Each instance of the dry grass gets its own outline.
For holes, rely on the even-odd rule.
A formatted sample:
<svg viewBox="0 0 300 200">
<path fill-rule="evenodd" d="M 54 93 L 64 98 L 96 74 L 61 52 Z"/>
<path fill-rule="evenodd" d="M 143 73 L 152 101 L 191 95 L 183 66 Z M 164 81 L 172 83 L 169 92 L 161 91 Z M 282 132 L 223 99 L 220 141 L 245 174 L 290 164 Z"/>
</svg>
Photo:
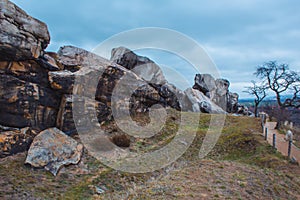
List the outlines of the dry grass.
<svg viewBox="0 0 300 200">
<path fill-rule="evenodd" d="M 33 169 L 23 164 L 26 154 L 20 154 L 0 160 L 0 199 L 132 199 L 300 199 L 300 171 L 298 166 L 289 164 L 286 159 L 276 152 L 265 142 L 260 134 L 260 123 L 258 119 L 243 117 L 236 117 L 228 116 L 221 136 L 212 152 L 203 161 L 198 158 L 199 150 L 208 128 L 211 116 L 206 114 L 200 116 L 196 139 L 183 156 L 166 168 L 151 173 L 141 174 L 133 174 L 116 171 L 105 166 L 85 152 L 81 162 L 78 166 L 69 166 L 61 170 L 57 177 L 55 177 L 41 169 Z M 170 116 L 161 132 L 149 139 L 138 139 L 130 138 L 131 142 L 128 151 L 139 152 L 149 152 L 167 144 L 172 140 L 178 129 L 178 113 L 171 111 Z M 112 124 L 106 124 L 104 128 L 112 130 L 113 135 L 120 131 Z M 188 117 L 196 117 L 191 112 Z M 102 190 L 106 191 L 102 195 L 98 192 Z"/>
</svg>

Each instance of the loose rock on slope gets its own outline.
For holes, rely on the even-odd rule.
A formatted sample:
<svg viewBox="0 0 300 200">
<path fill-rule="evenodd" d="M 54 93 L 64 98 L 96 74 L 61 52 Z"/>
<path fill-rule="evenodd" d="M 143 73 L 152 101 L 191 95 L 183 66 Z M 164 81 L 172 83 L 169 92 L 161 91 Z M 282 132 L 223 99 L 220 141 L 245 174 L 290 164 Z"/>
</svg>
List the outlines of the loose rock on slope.
<svg viewBox="0 0 300 200">
<path fill-rule="evenodd" d="M 32 165 L 34 167 L 40 168 L 43 167 L 54 175 L 56 175 L 62 166 L 72 164 L 76 164 L 80 161 L 83 149 L 83 145 L 79 143 L 58 129 L 56 128 L 51 128 L 46 130 L 45 130 L 40 133 L 35 137 L 33 142 L 29 149 L 27 157 L 25 163 Z"/>
</svg>

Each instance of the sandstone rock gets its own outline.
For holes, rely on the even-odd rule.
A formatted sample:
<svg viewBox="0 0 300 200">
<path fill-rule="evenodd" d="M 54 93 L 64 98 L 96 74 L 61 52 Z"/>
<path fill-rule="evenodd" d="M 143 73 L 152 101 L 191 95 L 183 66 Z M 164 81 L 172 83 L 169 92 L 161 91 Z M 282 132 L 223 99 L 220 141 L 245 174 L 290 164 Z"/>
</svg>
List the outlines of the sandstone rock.
<svg viewBox="0 0 300 200">
<path fill-rule="evenodd" d="M 212 99 L 214 99 L 214 97 L 216 90 L 216 82 L 214 78 L 209 74 L 196 74 L 195 79 L 194 78 L 195 83 L 193 87 L 193 89 L 199 90 L 201 92 L 206 96 Z"/>
<path fill-rule="evenodd" d="M 59 63 L 58 63 L 56 59 L 57 59 L 57 54 L 52 52 L 46 52 L 48 53 L 44 53 L 44 55 L 40 56 L 37 60 L 37 61 L 40 65 L 41 66 L 49 70 L 50 71 L 57 71 L 62 70 L 65 68 Z"/>
<path fill-rule="evenodd" d="M 196 112 L 210 113 L 219 114 L 224 114 L 226 113 L 224 110 L 214 103 L 207 97 L 204 94 L 197 90 L 190 88 L 188 88 L 188 89 L 184 91 L 185 95 L 184 99 L 180 102 L 183 102 L 184 105 L 182 106 L 188 109 L 187 111 Z"/>
<path fill-rule="evenodd" d="M 237 109 L 236 113 L 240 115 L 250 116 L 255 115 L 250 111 L 249 111 L 248 107 L 240 104 L 237 104 Z"/>
<path fill-rule="evenodd" d="M 72 46 L 64 46 L 59 49 L 59 50 L 57 54 L 57 62 L 64 66 L 64 69 L 73 72 L 77 71 L 83 67 L 88 67 L 97 66 L 98 68 L 103 67 L 109 66 L 114 64 L 110 61 L 97 55 L 87 51 L 83 49 Z"/>
<path fill-rule="evenodd" d="M 58 113 L 56 126 L 61 130 L 68 135 L 71 135 L 77 133 L 76 127 L 74 123 L 73 116 L 72 108 L 73 106 L 73 99 L 71 95 L 64 95 L 62 99 L 60 108 Z M 98 121 L 94 123 L 100 123 L 100 124 L 105 121 L 110 121 L 111 119 L 111 110 L 104 104 L 100 102 L 84 101 L 86 102 L 82 102 L 82 109 L 84 110 L 86 117 L 89 117 L 93 112 L 91 111 L 95 110 L 96 112 L 97 117 Z M 92 119 L 92 117 L 89 118 Z"/>
<path fill-rule="evenodd" d="M 49 83 L 48 78 L 48 70 L 46 69 L 36 61 L 34 60 L 28 60 L 26 61 L 0 61 L 0 73 L 10 75 L 22 80 L 29 82 L 40 84 L 46 86 L 48 86 Z"/>
<path fill-rule="evenodd" d="M 27 127 L 32 127 L 39 130 L 42 130 L 46 128 L 55 126 L 56 117 L 57 113 L 60 103 L 60 96 L 55 93 L 49 88 L 33 83 L 24 81 L 12 76 L 0 73 L 0 124 L 7 126 L 20 128 Z"/>
<path fill-rule="evenodd" d="M 29 128 L 27 126 L 27 128 L 11 130 L 11 131 L 0 132 L 0 158 L 2 158 L 11 155 L 21 152 L 27 151 L 36 133 Z"/>
<path fill-rule="evenodd" d="M 240 111 L 245 109 L 242 108 L 239 109 L 238 99 L 239 97 L 237 93 L 233 93 L 229 92 L 229 87 L 230 83 L 228 80 L 224 79 L 219 79 L 215 80 L 211 75 L 207 74 L 197 74 L 195 77 L 195 83 L 193 87 L 193 89 L 195 89 L 201 92 L 217 105 L 223 109 L 225 111 L 229 113 L 246 113 L 249 111 Z"/>
<path fill-rule="evenodd" d="M 216 82 L 216 89 L 215 94 L 213 100 L 214 102 L 224 110 L 226 111 L 227 109 L 227 99 L 228 99 L 227 95 L 229 91 L 228 89 L 230 84 L 228 80 L 224 79 L 217 79 Z"/>
<path fill-rule="evenodd" d="M 181 109 L 180 105 L 179 100 L 183 94 L 183 92 L 177 88 L 172 84 L 168 83 L 163 84 L 165 85 L 153 86 L 153 87 L 157 89 L 159 94 L 165 99 L 166 104 L 175 109 L 179 110 Z"/>
<path fill-rule="evenodd" d="M 34 139 L 30 147 L 25 163 L 37 168 L 41 168 L 43 167 L 47 170 L 51 172 L 55 177 L 62 166 L 72 164 L 76 164 L 80 161 L 83 149 L 83 145 L 79 143 L 56 128 L 51 128 L 46 130 L 45 130 L 38 134 Z"/>
<path fill-rule="evenodd" d="M 49 72 L 49 80 L 53 89 L 56 89 L 64 93 L 71 94 L 74 88 L 74 78 L 77 77 L 82 81 L 82 85 L 89 85 L 94 78 L 99 82 L 95 92 L 94 98 L 108 106 L 111 106 L 111 97 L 116 86 L 123 87 L 123 90 L 119 90 L 122 92 L 115 94 L 126 98 L 131 98 L 133 109 L 138 110 L 136 109 L 146 108 L 156 103 L 163 104 L 167 104 L 164 98 L 160 96 L 157 90 L 131 71 L 119 65 L 94 54 L 78 48 L 70 46 L 65 46 L 60 49 L 58 53 L 58 61 L 68 70 L 55 72 Z M 127 77 L 127 82 L 123 83 L 123 86 L 118 85 L 122 77 Z M 135 89 L 132 93 L 128 94 L 130 87 Z M 76 85 L 75 88 L 81 88 L 80 85 Z"/>
<path fill-rule="evenodd" d="M 38 58 L 42 53 L 49 43 L 50 39 L 49 33 L 46 25 L 42 22 L 28 15 L 21 9 L 11 2 L 7 0 L 2 0 L 0 3 L 0 61 L 10 61 L 29 60 L 34 58 Z"/>
<path fill-rule="evenodd" d="M 4 125 L 0 125 L 0 132 L 11 131 L 18 131 L 19 129 L 18 128 L 3 126 Z"/>
<path fill-rule="evenodd" d="M 52 71 L 48 73 L 48 80 L 52 89 L 57 90 L 62 93 L 67 94 L 72 94 L 73 92 L 73 88 L 76 74 L 70 71 L 66 70 L 62 71 Z"/>
<path fill-rule="evenodd" d="M 227 105 L 227 112 L 232 113 L 237 113 L 238 111 L 238 101 L 239 95 L 237 93 L 233 93 L 229 92 L 228 94 Z"/>
<path fill-rule="evenodd" d="M 155 84 L 164 85 L 162 84 L 168 83 L 167 82 L 160 67 L 151 60 L 149 58 L 137 55 L 132 51 L 124 47 L 113 48 L 111 55 L 111 61 L 113 61 L 122 66 L 130 70 L 131 70 L 140 77 L 150 83 Z"/>
</svg>

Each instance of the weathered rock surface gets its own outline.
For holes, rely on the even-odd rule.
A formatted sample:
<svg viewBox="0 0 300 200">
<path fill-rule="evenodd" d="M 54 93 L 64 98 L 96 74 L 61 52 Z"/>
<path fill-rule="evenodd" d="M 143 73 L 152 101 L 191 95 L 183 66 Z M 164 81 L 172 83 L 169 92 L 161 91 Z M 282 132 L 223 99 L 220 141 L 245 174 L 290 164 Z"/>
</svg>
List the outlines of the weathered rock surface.
<svg viewBox="0 0 300 200">
<path fill-rule="evenodd" d="M 28 15 L 21 9 L 14 4 L 7 0 L 1 0 L 0 3 L 0 61 L 10 61 L 29 60 L 35 58 L 37 58 L 44 53 L 41 52 L 46 48 L 50 41 L 50 36 L 46 24 Z"/>
<path fill-rule="evenodd" d="M 190 88 L 188 88 L 188 89 L 184 91 L 185 96 L 183 96 L 184 99 L 180 102 L 183 102 L 183 107 L 188 110 L 186 111 L 196 112 L 209 113 L 220 114 L 224 114 L 226 113 L 224 110 L 214 103 L 207 97 L 201 92 L 197 90 Z"/>
<path fill-rule="evenodd" d="M 195 79 L 195 83 L 193 87 L 193 89 L 199 90 L 201 92 L 206 96 L 212 99 L 214 99 L 214 97 L 217 85 L 216 87 L 216 84 L 215 79 L 209 74 L 196 74 Z"/>
<path fill-rule="evenodd" d="M 48 79 L 48 72 L 52 70 L 56 71 L 61 70 L 61 66 L 55 61 L 56 53 L 45 53 L 44 50 L 47 46 L 50 40 L 49 33 L 45 24 L 27 15 L 25 12 L 9 1 L 4 0 L 0 2 L 0 94 L 0 124 L 6 126 L 18 128 L 31 127 L 38 130 L 42 130 L 46 128 L 55 126 L 56 117 L 60 104 L 61 94 L 51 89 Z"/>
<path fill-rule="evenodd" d="M 229 90 L 230 82 L 228 80 L 224 79 L 217 79 L 216 82 L 216 89 L 213 101 L 218 105 L 224 110 L 227 111 L 227 107 Z"/>
<path fill-rule="evenodd" d="M 0 73 L 10 75 L 24 81 L 30 82 L 46 86 L 47 88 L 49 85 L 48 76 L 48 72 L 49 70 L 45 68 L 45 65 L 39 64 L 38 60 L 28 60 L 24 61 L 0 61 Z"/>
<path fill-rule="evenodd" d="M 239 95 L 236 93 L 229 92 L 227 95 L 227 112 L 232 113 L 236 113 L 238 112 L 239 102 L 238 104 Z"/>
<path fill-rule="evenodd" d="M 187 111 L 199 112 L 214 113 L 223 113 L 225 112 L 212 102 L 211 101 L 213 98 L 210 99 L 201 94 L 195 91 L 189 89 L 184 92 L 178 89 L 173 85 L 166 81 L 160 68 L 152 61 L 148 58 L 137 55 L 129 49 L 123 47 L 119 47 L 112 50 L 111 56 L 111 60 L 134 72 L 136 74 L 141 77 L 145 80 L 158 91 L 159 96 L 163 98 L 163 102 L 167 105 L 178 110 Z M 218 98 L 221 98 L 216 95 L 217 87 L 215 79 L 210 75 L 206 74 L 201 77 L 196 75 L 195 81 L 199 83 L 196 88 L 210 97 L 210 93 Z M 222 91 L 217 91 L 221 93 L 223 94 Z"/>
<path fill-rule="evenodd" d="M 73 101 L 72 95 L 64 95 L 62 99 L 60 108 L 57 117 L 57 121 L 56 126 L 65 133 L 65 134 L 70 135 L 77 133 L 77 131 L 73 118 L 72 105 L 73 107 Z M 86 101 L 82 102 L 82 107 L 83 107 L 85 111 L 84 115 L 85 115 L 91 119 L 93 118 L 90 116 L 93 112 L 94 109 L 96 112 L 96 116 L 98 120 L 96 123 L 101 123 L 106 121 L 110 121 L 112 118 L 111 114 L 111 110 L 109 107 L 102 103 L 97 101 L 91 102 L 93 101 Z"/>
<path fill-rule="evenodd" d="M 224 79 L 217 79 L 215 80 L 211 75 L 207 74 L 196 74 L 195 79 L 195 83 L 192 89 L 196 89 L 202 93 L 217 105 L 223 109 L 225 111 L 229 113 L 236 113 L 238 110 L 238 94 L 229 92 L 229 89 L 230 83 L 228 80 Z"/>
<path fill-rule="evenodd" d="M 0 73 L 0 124 L 7 126 L 20 128 L 25 127 L 33 127 L 40 130 L 45 128 L 50 127 L 55 125 L 55 120 L 60 103 L 60 97 L 56 94 L 50 89 L 34 83 L 23 81 L 15 77 L 8 75 Z"/>
<path fill-rule="evenodd" d="M 25 163 L 37 168 L 41 168 L 43 167 L 47 170 L 51 172 L 55 177 L 62 166 L 72 164 L 76 164 L 80 161 L 83 149 L 83 145 L 78 143 L 77 141 L 68 136 L 57 128 L 52 128 L 45 130 L 38 134 L 34 139 L 30 147 Z"/>
<path fill-rule="evenodd" d="M 132 71 L 140 77 L 147 81 L 149 83 L 161 85 L 165 84 L 167 82 L 160 67 L 147 57 L 140 56 L 136 54 L 132 51 L 124 47 L 117 47 L 119 48 L 114 48 L 111 53 L 111 61 L 113 61 L 122 66 Z"/>
<path fill-rule="evenodd" d="M 155 103 L 163 103 L 164 99 L 159 95 L 155 88 L 150 85 L 133 72 L 117 64 L 82 49 L 70 46 L 65 46 L 60 49 L 58 55 L 59 56 L 58 60 L 63 66 L 69 70 L 54 72 L 49 72 L 49 80 L 52 88 L 60 91 L 64 93 L 72 93 L 74 84 L 75 77 L 82 77 L 82 82 L 88 84 L 92 78 L 98 79 L 98 84 L 96 92 L 95 99 L 107 105 L 111 105 L 111 95 L 122 77 L 127 77 L 127 81 L 122 85 L 127 84 L 132 88 L 137 90 L 132 94 L 127 94 L 127 95 L 132 95 L 141 100 L 147 105 Z"/>
<path fill-rule="evenodd" d="M 35 134 L 19 134 L 24 127 L 29 127 L 33 130 L 44 131 L 37 138 L 36 147 L 32 151 L 37 155 L 40 150 L 43 158 L 50 162 L 43 165 L 56 175 L 61 160 L 55 160 L 55 164 L 51 164 L 53 157 L 49 158 L 51 151 L 40 148 L 39 145 L 45 145 L 50 148 L 43 140 L 52 141 L 53 146 L 58 145 L 59 151 L 64 151 L 74 160 L 69 150 L 59 146 L 65 143 L 75 145 L 71 142 L 66 140 L 57 129 L 42 130 L 55 126 L 69 135 L 77 132 L 73 118 L 73 106 L 79 101 L 82 106 L 82 119 L 79 123 L 85 123 L 91 119 L 90 126 L 113 119 L 112 112 L 117 109 L 122 113 L 129 110 L 131 115 L 142 113 L 147 113 L 152 106 L 158 104 L 164 107 L 171 107 L 178 110 L 186 111 L 212 113 L 249 113 L 247 109 L 238 103 L 238 94 L 228 92 L 229 81 L 222 79 L 215 80 L 210 74 L 196 74 L 194 89 L 188 89 L 184 92 L 167 82 L 160 67 L 148 58 L 136 54 L 127 48 L 121 47 L 112 50 L 111 61 L 85 50 L 71 46 L 61 47 L 58 53 L 44 52 L 50 40 L 49 33 L 45 24 L 31 17 L 11 2 L 3 0 L 0 5 L 0 132 L 4 132 L 0 138 L 0 151 L 3 156 L 19 151 L 24 151 L 33 138 Z M 84 98 L 79 98 L 84 93 Z M 92 118 L 95 114 L 97 119 Z M 56 155 L 62 156 L 56 152 Z M 41 163 L 45 161 L 37 161 Z"/>
<path fill-rule="evenodd" d="M 31 143 L 36 133 L 29 128 L 27 126 L 27 128 L 11 130 L 10 131 L 0 132 L 0 158 L 2 158 L 11 155 L 28 150 Z"/>
</svg>

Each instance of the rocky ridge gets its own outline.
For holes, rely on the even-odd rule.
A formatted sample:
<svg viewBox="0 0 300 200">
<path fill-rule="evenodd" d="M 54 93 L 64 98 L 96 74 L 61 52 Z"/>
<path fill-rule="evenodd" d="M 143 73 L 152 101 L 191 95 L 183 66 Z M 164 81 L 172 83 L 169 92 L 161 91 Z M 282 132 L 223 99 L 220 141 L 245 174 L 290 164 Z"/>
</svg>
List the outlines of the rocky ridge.
<svg viewBox="0 0 300 200">
<path fill-rule="evenodd" d="M 100 124 L 113 119 L 111 108 L 113 91 L 118 84 L 121 77 L 129 77 L 131 87 L 135 90 L 129 97 L 125 92 L 116 95 L 124 99 L 115 105 L 122 105 L 126 101 L 130 102 L 130 114 L 135 115 L 142 113 L 148 113 L 150 107 L 156 104 L 184 111 L 222 114 L 229 113 L 235 113 L 248 114 L 242 106 L 238 104 L 238 94 L 228 92 L 229 81 L 222 79 L 215 80 L 209 75 L 196 75 L 194 87 L 184 91 L 180 90 L 166 80 L 159 66 L 148 58 L 137 55 L 130 50 L 123 47 L 113 49 L 111 60 L 106 59 L 85 50 L 71 46 L 62 46 L 57 53 L 49 52 L 45 50 L 50 41 L 49 31 L 44 23 L 28 15 L 22 10 L 8 0 L 2 0 L 0 4 L 0 116 L 1 131 L 0 136 L 0 157 L 4 157 L 9 155 L 28 150 L 32 141 L 46 131 L 53 132 L 53 127 L 57 127 L 67 135 L 77 134 L 73 119 L 72 108 L 74 99 L 72 95 L 74 91 L 80 91 L 84 84 L 90 84 L 95 78 L 98 82 L 95 89 L 91 88 L 93 96 L 91 101 L 87 100 L 83 102 L 86 114 L 90 114 L 87 110 L 95 108 L 97 119 Z M 80 84 L 75 84 L 75 78 L 81 80 Z M 53 134 L 54 141 L 59 134 Z M 57 174 L 56 167 L 53 173 Z M 101 74 L 100 78 L 95 76 Z"/>
</svg>

